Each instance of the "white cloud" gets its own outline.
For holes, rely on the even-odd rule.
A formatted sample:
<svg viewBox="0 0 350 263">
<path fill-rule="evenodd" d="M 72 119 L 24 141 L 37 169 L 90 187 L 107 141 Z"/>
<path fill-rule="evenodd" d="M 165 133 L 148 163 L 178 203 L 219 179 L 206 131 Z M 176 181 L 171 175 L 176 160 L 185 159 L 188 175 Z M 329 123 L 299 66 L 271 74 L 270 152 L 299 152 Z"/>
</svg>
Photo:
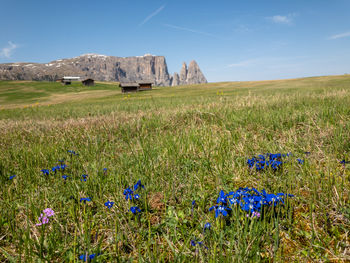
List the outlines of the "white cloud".
<svg viewBox="0 0 350 263">
<path fill-rule="evenodd" d="M 190 32 L 203 35 L 215 38 L 219 38 L 218 37 L 209 33 L 205 32 L 192 29 L 178 26 L 169 24 L 164 24 L 164 26 L 175 29 L 179 30 L 184 31 Z"/>
<path fill-rule="evenodd" d="M 292 25 L 293 23 L 294 17 L 297 15 L 294 13 L 290 13 L 292 14 L 284 15 L 275 15 L 271 17 L 268 17 L 268 19 L 277 24 L 279 24 Z"/>
<path fill-rule="evenodd" d="M 160 7 L 144 19 L 139 25 L 140 26 L 144 25 L 146 23 L 151 19 L 162 11 L 165 7 L 165 5 L 163 5 Z"/>
<path fill-rule="evenodd" d="M 10 58 L 13 52 L 17 47 L 18 49 L 18 45 L 13 43 L 10 40 L 8 43 L 8 46 L 5 47 L 0 50 L 0 56 L 3 57 Z"/>
<path fill-rule="evenodd" d="M 350 31 L 348 32 L 343 33 L 330 36 L 329 39 L 337 39 L 341 38 L 350 37 Z"/>
</svg>

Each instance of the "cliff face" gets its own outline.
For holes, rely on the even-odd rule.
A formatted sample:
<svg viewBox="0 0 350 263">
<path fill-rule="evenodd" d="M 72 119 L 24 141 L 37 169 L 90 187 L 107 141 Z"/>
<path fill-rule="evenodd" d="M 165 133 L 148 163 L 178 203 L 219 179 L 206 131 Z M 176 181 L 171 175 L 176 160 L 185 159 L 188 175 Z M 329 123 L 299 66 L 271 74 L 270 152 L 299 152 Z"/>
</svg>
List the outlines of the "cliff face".
<svg viewBox="0 0 350 263">
<path fill-rule="evenodd" d="M 187 66 L 185 62 L 183 64 L 179 75 L 175 72 L 173 78 L 172 86 L 183 85 L 190 84 L 194 84 L 207 83 L 207 81 L 205 77 L 201 71 L 195 60 L 191 61 L 187 69 Z"/>
<path fill-rule="evenodd" d="M 162 56 L 145 55 L 140 57 L 118 57 L 93 54 L 88 54 L 73 58 L 57 60 L 46 64 L 32 63 L 18 63 L 0 64 L 0 80 L 40 80 L 53 81 L 66 76 L 78 76 L 82 78 L 91 78 L 100 81 L 115 81 L 126 82 L 149 81 L 153 82 L 157 86 L 169 86 L 173 84 L 185 84 L 188 75 L 191 75 L 191 81 L 187 81 L 190 84 L 197 79 L 204 80 L 200 77 L 193 77 L 188 71 L 185 63 L 186 70 L 181 73 L 180 82 L 177 78 L 173 83 L 173 78 L 169 75 L 165 58 Z"/>
</svg>

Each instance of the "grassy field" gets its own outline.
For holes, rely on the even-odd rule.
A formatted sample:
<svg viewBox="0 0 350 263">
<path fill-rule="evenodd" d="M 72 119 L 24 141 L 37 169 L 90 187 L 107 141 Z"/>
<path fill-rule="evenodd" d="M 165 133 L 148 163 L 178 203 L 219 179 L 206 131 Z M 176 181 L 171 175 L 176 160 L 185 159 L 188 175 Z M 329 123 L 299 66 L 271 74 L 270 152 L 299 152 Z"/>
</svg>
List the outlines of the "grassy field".
<svg viewBox="0 0 350 263">
<path fill-rule="evenodd" d="M 255 82 L 232 82 L 176 87 L 156 87 L 151 91 L 123 95 L 114 83 L 98 83 L 95 87 L 69 86 L 45 82 L 0 82 L 0 183 L 0 262 L 82 262 L 84 256 L 91 262 L 350 262 L 350 256 L 350 189 L 350 132 L 350 75 Z M 220 191 L 237 191 L 240 187 L 255 188 L 261 193 L 264 188 L 268 194 L 284 193 L 282 201 L 265 203 L 258 215 L 238 204 L 231 204 L 231 196 L 225 195 L 218 199 Z M 250 169 L 246 160 L 265 153 L 281 153 L 278 168 Z M 43 209 L 52 208 L 54 215 L 45 216 Z M 218 202 L 222 205 L 209 211 Z M 45 175 L 42 169 L 49 169 L 49 174 Z M 136 184 L 139 179 L 144 187 Z M 251 196 L 259 197 L 251 190 Z"/>
</svg>

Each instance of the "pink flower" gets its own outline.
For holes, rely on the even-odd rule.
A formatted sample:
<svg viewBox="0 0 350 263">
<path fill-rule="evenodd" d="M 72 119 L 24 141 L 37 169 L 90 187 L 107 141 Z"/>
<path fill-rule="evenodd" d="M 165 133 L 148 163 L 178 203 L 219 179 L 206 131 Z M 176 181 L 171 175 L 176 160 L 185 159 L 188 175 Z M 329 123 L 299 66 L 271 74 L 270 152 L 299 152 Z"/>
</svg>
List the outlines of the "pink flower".
<svg viewBox="0 0 350 263">
<path fill-rule="evenodd" d="M 47 208 L 44 210 L 43 211 L 46 215 L 48 217 L 54 216 L 55 213 L 54 212 L 51 208 Z"/>
<path fill-rule="evenodd" d="M 41 215 L 39 218 L 39 223 L 36 224 L 36 226 L 40 226 L 44 224 L 47 224 L 49 222 L 49 218 L 45 216 L 42 214 Z"/>
</svg>

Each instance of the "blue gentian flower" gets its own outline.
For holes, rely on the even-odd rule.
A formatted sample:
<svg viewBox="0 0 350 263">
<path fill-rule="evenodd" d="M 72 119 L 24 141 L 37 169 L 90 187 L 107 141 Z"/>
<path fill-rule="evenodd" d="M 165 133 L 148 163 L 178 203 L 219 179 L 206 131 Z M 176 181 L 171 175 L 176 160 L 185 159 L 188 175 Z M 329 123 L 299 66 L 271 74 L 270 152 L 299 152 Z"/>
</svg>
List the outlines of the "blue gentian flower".
<svg viewBox="0 0 350 263">
<path fill-rule="evenodd" d="M 125 199 L 128 200 L 128 199 L 132 200 L 133 196 L 133 191 L 129 188 L 128 188 L 124 190 L 123 195 L 125 195 Z"/>
<path fill-rule="evenodd" d="M 300 164 L 304 164 L 304 160 L 300 159 L 297 159 L 298 163 Z"/>
<path fill-rule="evenodd" d="M 226 204 L 227 202 L 227 197 L 222 189 L 219 194 L 219 196 L 217 200 L 217 204 L 222 203 L 222 204 Z"/>
<path fill-rule="evenodd" d="M 141 212 L 141 209 L 139 207 L 135 206 L 136 207 L 131 207 L 130 210 L 133 214 L 136 214 Z"/>
<path fill-rule="evenodd" d="M 42 175 L 49 175 L 50 171 L 47 169 L 43 169 L 40 171 L 44 174 Z"/>
<path fill-rule="evenodd" d="M 211 222 L 210 224 L 209 222 L 204 225 L 204 230 L 208 229 L 209 231 L 211 228 Z"/>
<path fill-rule="evenodd" d="M 87 174 L 83 174 L 81 180 L 82 181 L 86 182 L 88 177 L 88 175 Z"/>
<path fill-rule="evenodd" d="M 72 154 L 71 155 L 71 156 L 74 155 L 79 155 L 79 154 L 72 150 L 68 150 L 68 153 Z"/>
<path fill-rule="evenodd" d="M 80 202 L 82 202 L 86 203 L 88 201 L 89 202 L 93 200 L 89 197 L 87 198 L 82 198 L 81 197 Z"/>
<path fill-rule="evenodd" d="M 62 170 L 66 170 L 64 169 L 68 166 L 67 165 L 63 164 L 61 164 L 60 169 Z"/>
<path fill-rule="evenodd" d="M 228 215 L 228 211 L 231 211 L 232 209 L 228 207 L 224 206 L 222 206 L 216 205 L 211 207 L 210 206 L 209 211 L 215 210 L 215 215 L 216 219 L 221 213 L 223 216 L 227 216 Z"/>
<path fill-rule="evenodd" d="M 58 161 L 61 165 L 64 163 L 64 159 L 61 160 L 60 158 Z"/>
<path fill-rule="evenodd" d="M 141 180 L 138 180 L 136 184 L 134 186 L 134 191 L 135 191 L 140 187 L 144 188 L 144 185 L 141 184 Z"/>
<path fill-rule="evenodd" d="M 103 168 L 103 171 L 106 172 L 107 172 L 107 168 Z"/>
<path fill-rule="evenodd" d="M 195 240 L 191 240 L 190 244 L 192 245 L 190 246 L 196 246 L 197 245 L 201 247 L 203 246 L 207 249 L 209 248 L 203 245 L 205 244 L 201 241 L 198 241 L 198 242 Z"/>
<path fill-rule="evenodd" d="M 139 194 L 135 194 L 134 197 L 135 200 L 139 200 L 140 199 L 140 195 Z"/>
<path fill-rule="evenodd" d="M 113 207 L 114 204 L 115 203 L 108 200 L 107 203 L 106 201 L 104 205 L 108 208 L 109 208 L 109 209 Z"/>
<path fill-rule="evenodd" d="M 63 175 L 62 177 L 65 181 L 69 176 L 68 175 Z"/>
<path fill-rule="evenodd" d="M 80 255 L 79 258 L 81 260 L 85 262 L 87 261 L 91 261 L 93 259 L 97 256 L 101 254 L 100 253 L 98 254 L 92 254 L 87 257 L 87 255 L 85 254 Z"/>
<path fill-rule="evenodd" d="M 196 204 L 195 200 L 193 200 L 192 202 L 192 206 L 193 208 Z"/>
<path fill-rule="evenodd" d="M 15 178 L 16 176 L 17 175 L 13 175 L 9 177 L 9 180 L 11 180 Z"/>
</svg>

